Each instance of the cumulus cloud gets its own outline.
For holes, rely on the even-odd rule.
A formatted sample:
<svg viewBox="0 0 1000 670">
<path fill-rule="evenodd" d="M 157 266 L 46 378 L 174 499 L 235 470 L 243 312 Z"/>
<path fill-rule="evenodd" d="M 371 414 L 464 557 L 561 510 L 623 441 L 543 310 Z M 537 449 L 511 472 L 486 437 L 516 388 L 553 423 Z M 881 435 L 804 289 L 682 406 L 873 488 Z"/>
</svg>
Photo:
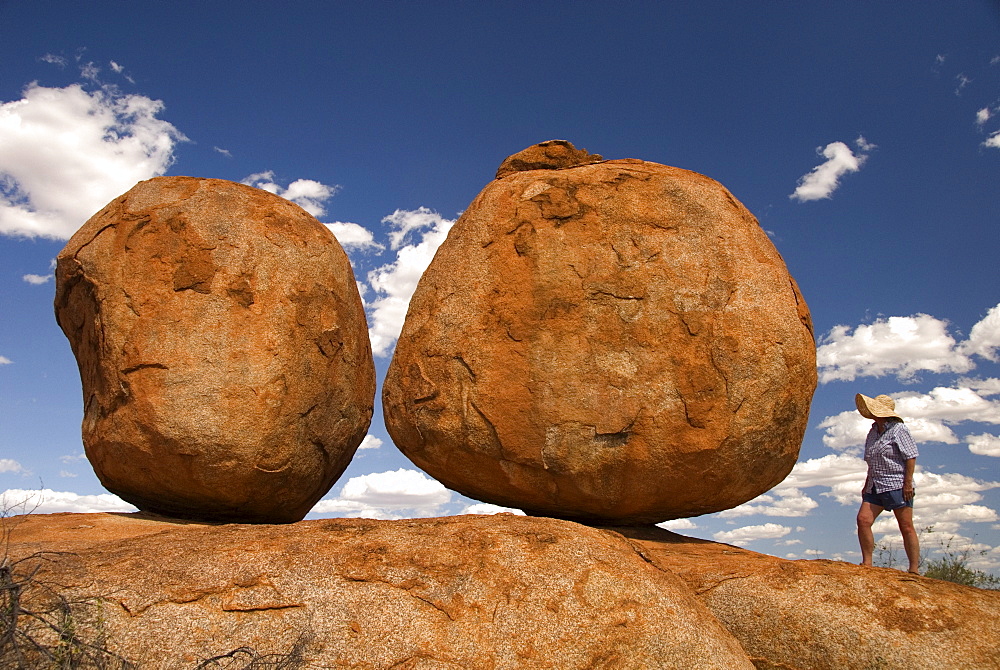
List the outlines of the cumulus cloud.
<svg viewBox="0 0 1000 670">
<path fill-rule="evenodd" d="M 985 433 L 981 434 L 966 436 L 966 441 L 969 446 L 969 450 L 975 454 L 996 457 L 1000 457 L 1000 436 Z"/>
<path fill-rule="evenodd" d="M 391 249 L 396 252 L 396 259 L 370 272 L 367 281 L 377 296 L 369 303 L 371 327 L 369 331 L 373 352 L 377 356 L 386 356 L 399 335 L 411 297 L 420 278 L 456 220 L 446 218 L 426 208 L 422 207 L 416 210 L 398 210 L 383 219 L 382 223 L 390 226 L 389 239 Z"/>
<path fill-rule="evenodd" d="M 863 445 L 866 436 L 872 424 L 871 420 L 866 419 L 854 410 L 847 410 L 836 415 L 826 417 L 816 427 L 825 431 L 822 441 L 826 447 L 839 451 Z"/>
<path fill-rule="evenodd" d="M 933 527 L 935 532 L 955 534 L 967 523 L 995 523 L 1000 517 L 996 511 L 981 504 L 983 492 L 1000 487 L 1000 482 L 983 481 L 955 473 L 936 474 L 918 468 L 914 478 L 917 500 L 914 510 L 914 521 L 918 528 Z M 882 536 L 884 541 L 900 541 L 897 526 L 891 514 L 883 514 L 872 528 L 875 533 Z M 856 498 L 844 504 L 857 505 Z"/>
<path fill-rule="evenodd" d="M 990 309 L 984 318 L 975 324 L 970 331 L 969 338 L 958 347 L 963 355 L 976 355 L 993 362 L 1000 361 L 998 354 L 1000 347 L 1000 303 Z"/>
<path fill-rule="evenodd" d="M 935 442 L 947 444 L 956 444 L 960 441 L 950 426 L 966 422 L 1000 424 L 1000 400 L 989 399 L 992 391 L 991 380 L 959 380 L 955 386 L 938 386 L 925 393 L 908 392 L 892 394 L 897 412 L 905 419 L 908 428 L 917 442 Z M 822 441 L 827 447 L 840 451 L 863 446 L 865 438 L 872 423 L 853 409 L 825 418 L 817 427 L 825 431 Z M 975 381 L 979 381 L 981 390 L 974 389 Z"/>
<path fill-rule="evenodd" d="M 0 355 L 0 365 L 8 365 L 14 363 L 10 359 L 4 356 Z"/>
<path fill-rule="evenodd" d="M 976 124 L 981 126 L 987 122 L 991 118 L 993 114 L 993 110 L 989 107 L 984 107 L 977 111 L 976 116 Z"/>
<path fill-rule="evenodd" d="M 875 146 L 860 137 L 858 143 L 859 153 L 855 154 L 848 145 L 842 142 L 833 142 L 816 151 L 827 160 L 799 179 L 797 188 L 789 197 L 800 202 L 829 198 L 840 185 L 840 179 L 846 174 L 859 171 L 867 158 L 866 151 Z"/>
<path fill-rule="evenodd" d="M 969 421 L 1000 424 L 1000 400 L 991 400 L 971 388 L 959 384 L 952 387 L 938 386 L 926 393 L 902 393 L 895 396 L 896 408 L 901 416 L 953 424 Z"/>
<path fill-rule="evenodd" d="M 806 516 L 819 504 L 801 490 L 819 486 L 830 490 L 821 494 L 842 501 L 849 500 L 856 501 L 866 476 L 866 464 L 861 458 L 848 454 L 830 454 L 825 456 L 798 462 L 786 479 L 770 491 L 739 507 L 720 513 L 719 517 L 734 517 L 752 514 L 759 514 L 767 516 L 796 517 Z"/>
<path fill-rule="evenodd" d="M 286 187 L 280 186 L 272 170 L 252 174 L 243 179 L 241 183 L 272 193 L 295 203 L 317 219 L 323 217 L 327 212 L 325 203 L 341 189 L 339 185 L 327 185 L 315 180 L 299 179 L 292 182 Z M 373 234 L 366 228 L 356 223 L 336 221 L 324 224 L 334 235 L 345 250 L 357 250 L 364 251 L 384 249 L 383 245 L 375 242 Z M 227 151 L 217 150 L 221 153 L 229 155 Z"/>
<path fill-rule="evenodd" d="M 359 450 L 374 449 L 380 448 L 383 444 L 383 440 L 368 433 L 362 441 L 358 448 Z"/>
<path fill-rule="evenodd" d="M 44 275 L 32 274 L 29 273 L 22 276 L 23 281 L 35 285 L 42 285 L 54 278 L 53 274 Z"/>
<path fill-rule="evenodd" d="M 344 222 L 335 222 L 325 224 L 333 233 L 343 248 L 347 249 L 370 250 L 383 250 L 384 246 L 374 241 L 373 233 L 366 228 L 356 223 Z"/>
<path fill-rule="evenodd" d="M 984 379 L 974 378 L 959 378 L 956 383 L 959 386 L 972 389 L 980 395 L 986 397 L 1000 394 L 1000 378 L 988 378 Z"/>
<path fill-rule="evenodd" d="M 957 473 L 934 473 L 925 471 L 919 465 L 914 480 L 918 495 L 919 504 L 915 509 L 915 519 L 919 526 L 933 525 L 942 531 L 957 532 L 963 523 L 991 523 L 1000 518 L 994 510 L 982 504 L 983 492 L 1000 487 L 1000 482 L 983 481 Z M 800 489 L 819 487 L 829 489 L 820 495 L 832 498 L 841 505 L 854 507 L 858 505 L 866 474 L 866 465 L 860 457 L 847 454 L 830 454 L 823 457 L 797 463 L 789 477 L 776 488 L 749 504 L 759 508 L 755 513 L 785 516 L 779 506 L 776 510 L 767 509 L 773 506 L 768 500 L 792 500 Z M 766 523 L 765 526 L 754 526 L 749 538 L 743 536 L 743 529 L 716 534 L 715 539 L 736 544 L 744 540 L 783 537 L 776 530 L 785 527 Z M 899 532 L 891 513 L 882 517 L 874 530 L 886 537 Z"/>
<path fill-rule="evenodd" d="M 108 85 L 89 91 L 84 85 L 76 84 L 61 88 L 49 88 L 33 83 L 26 88 L 20 100 L 0 104 L 0 234 L 32 238 L 67 239 L 91 216 L 110 201 L 142 180 L 163 174 L 172 162 L 175 145 L 187 138 L 171 124 L 156 117 L 163 109 L 163 103 L 140 95 L 127 95 Z M 88 78 L 97 78 L 92 71 Z"/>
<path fill-rule="evenodd" d="M 0 494 L 0 506 L 10 514 L 36 513 L 43 514 L 66 512 L 84 513 L 101 512 L 136 512 L 136 508 L 113 494 L 82 495 L 70 492 L 55 491 L 50 489 L 27 490 L 21 489 L 9 489 Z"/>
<path fill-rule="evenodd" d="M 25 471 L 22 465 L 13 459 L 5 459 L 0 459 L 0 473 L 10 472 L 11 473 L 21 473 Z"/>
<path fill-rule="evenodd" d="M 526 515 L 522 510 L 500 506 L 488 503 L 475 503 L 466 506 L 459 514 L 477 514 L 484 515 L 505 514 Z"/>
<path fill-rule="evenodd" d="M 656 524 L 659 527 L 669 531 L 690 530 L 697 529 L 698 527 L 691 519 L 685 518 L 675 519 L 666 521 Z"/>
<path fill-rule="evenodd" d="M 853 331 L 849 326 L 837 325 L 820 339 L 820 345 L 817 350 L 817 362 L 821 384 L 833 381 L 851 381 L 860 376 L 880 377 L 891 373 L 902 379 L 911 379 L 919 371 L 940 372 L 967 372 L 975 366 L 969 357 L 948 332 L 948 322 L 924 314 L 907 317 L 892 317 L 876 320 L 873 324 L 857 326 Z M 988 350 L 990 338 L 984 333 L 978 346 Z"/>
<path fill-rule="evenodd" d="M 780 517 L 801 517 L 806 516 L 814 509 L 818 507 L 818 503 L 799 489 L 792 486 L 779 486 L 767 493 L 761 495 L 753 500 L 733 508 L 718 513 L 719 518 L 730 518 L 760 514 L 765 516 Z"/>
<path fill-rule="evenodd" d="M 773 523 L 766 523 L 762 525 L 754 525 L 738 528 L 731 531 L 722 531 L 714 533 L 713 537 L 716 541 L 723 542 L 739 546 L 745 546 L 754 540 L 765 539 L 775 539 L 783 537 L 791 532 L 791 528 Z"/>
<path fill-rule="evenodd" d="M 320 500 L 310 513 L 347 517 L 360 517 L 382 519 L 415 518 L 434 516 L 441 513 L 441 508 L 451 501 L 451 493 L 441 484 L 417 471 L 402 469 L 353 477 L 345 484 L 337 498 Z"/>
<path fill-rule="evenodd" d="M 1000 131 L 994 131 L 982 144 L 987 147 L 1000 149 Z"/>
<path fill-rule="evenodd" d="M 326 185 L 314 180 L 306 179 L 298 179 L 292 182 L 286 187 L 280 186 L 275 180 L 275 175 L 273 171 L 265 171 L 250 175 L 241 181 L 241 183 L 272 193 L 293 202 L 301 207 L 311 215 L 318 218 L 326 213 L 324 203 L 334 195 L 341 188 L 336 185 Z"/>
</svg>

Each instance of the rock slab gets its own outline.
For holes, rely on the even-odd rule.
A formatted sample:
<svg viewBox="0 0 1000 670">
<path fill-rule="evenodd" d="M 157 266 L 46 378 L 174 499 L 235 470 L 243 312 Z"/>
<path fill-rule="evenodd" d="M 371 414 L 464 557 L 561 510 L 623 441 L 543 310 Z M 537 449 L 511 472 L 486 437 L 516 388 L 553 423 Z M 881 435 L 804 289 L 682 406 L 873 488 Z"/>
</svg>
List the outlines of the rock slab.
<svg viewBox="0 0 1000 670">
<path fill-rule="evenodd" d="M 601 523 L 645 524 L 732 508 L 768 490 L 788 475 L 797 458 L 816 381 L 815 348 L 809 311 L 782 259 L 754 217 L 720 183 L 694 172 L 633 159 L 605 160 L 556 140 L 511 156 L 456 223 L 416 288 L 383 388 L 384 419 L 393 441 L 414 463 L 452 489 L 476 499 L 544 515 Z"/>
<path fill-rule="evenodd" d="M 161 177 L 142 182 L 89 219 L 57 257 L 55 315 L 71 345 L 80 369 L 84 399 L 83 439 L 86 453 L 104 487 L 142 509 L 187 518 L 275 523 L 300 520 L 338 479 L 365 435 L 372 416 L 375 378 L 365 316 L 349 261 L 330 231 L 298 206 L 270 193 L 228 181 L 183 177 Z"/>
<path fill-rule="evenodd" d="M 832 560 L 785 560 L 726 545 L 686 537 L 656 528 L 617 528 L 651 564 L 681 577 L 698 597 L 739 640 L 759 670 L 891 670 L 1000 669 L 1000 591 L 979 589 L 923 577 L 888 568 L 868 568 Z"/>
<path fill-rule="evenodd" d="M 53 515 L 9 520 L 15 558 L 41 550 L 69 552 L 38 562 L 37 580 L 64 585 L 62 594 L 75 601 L 98 598 L 107 649 L 143 668 L 177 670 L 245 646 L 263 654 L 286 654 L 295 649 L 305 668 L 512 670 L 524 668 L 594 669 L 617 668 L 753 669 L 740 645 L 675 575 L 652 566 L 618 535 L 564 521 L 508 515 L 393 521 L 330 519 L 275 526 L 177 524 L 115 515 Z"/>
</svg>

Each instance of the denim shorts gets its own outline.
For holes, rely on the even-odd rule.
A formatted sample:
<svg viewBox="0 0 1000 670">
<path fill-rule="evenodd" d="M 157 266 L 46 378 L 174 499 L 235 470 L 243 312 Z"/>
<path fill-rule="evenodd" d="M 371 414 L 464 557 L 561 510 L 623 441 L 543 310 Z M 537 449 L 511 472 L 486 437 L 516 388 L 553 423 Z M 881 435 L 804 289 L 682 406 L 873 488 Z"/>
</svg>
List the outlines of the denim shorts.
<svg viewBox="0 0 1000 670">
<path fill-rule="evenodd" d="M 902 488 L 897 490 L 886 491 L 878 493 L 862 493 L 863 501 L 891 511 L 905 507 L 913 507 L 913 497 L 909 500 L 904 500 Z"/>
</svg>

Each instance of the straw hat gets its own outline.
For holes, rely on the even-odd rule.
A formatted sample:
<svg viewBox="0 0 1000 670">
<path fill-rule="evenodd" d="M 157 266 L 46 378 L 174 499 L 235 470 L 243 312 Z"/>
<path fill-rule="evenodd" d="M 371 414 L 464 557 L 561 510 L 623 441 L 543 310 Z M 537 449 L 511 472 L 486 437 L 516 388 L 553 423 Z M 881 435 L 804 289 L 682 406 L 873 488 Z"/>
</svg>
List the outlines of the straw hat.
<svg viewBox="0 0 1000 670">
<path fill-rule="evenodd" d="M 859 393 L 855 398 L 858 411 L 865 417 L 870 419 L 881 418 L 895 418 L 903 420 L 895 411 L 893 399 L 887 395 L 879 395 L 874 398 L 869 397 Z"/>
</svg>

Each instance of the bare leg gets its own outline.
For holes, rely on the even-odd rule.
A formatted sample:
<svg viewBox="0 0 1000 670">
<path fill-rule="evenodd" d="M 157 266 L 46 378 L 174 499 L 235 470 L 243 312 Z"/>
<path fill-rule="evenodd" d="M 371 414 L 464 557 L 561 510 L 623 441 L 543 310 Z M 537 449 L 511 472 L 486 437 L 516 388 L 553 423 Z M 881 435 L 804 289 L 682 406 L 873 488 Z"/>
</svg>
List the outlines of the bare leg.
<svg viewBox="0 0 1000 670">
<path fill-rule="evenodd" d="M 913 522 L 913 510 L 910 506 L 893 510 L 903 539 L 904 548 L 909 564 L 908 570 L 910 573 L 919 574 L 919 563 L 920 557 L 919 538 Z"/>
<path fill-rule="evenodd" d="M 868 566 L 872 566 L 872 561 L 875 543 L 872 528 L 874 521 L 884 508 L 867 502 L 862 502 L 857 517 L 858 536 L 862 555 L 862 560 L 861 565 Z"/>
</svg>

